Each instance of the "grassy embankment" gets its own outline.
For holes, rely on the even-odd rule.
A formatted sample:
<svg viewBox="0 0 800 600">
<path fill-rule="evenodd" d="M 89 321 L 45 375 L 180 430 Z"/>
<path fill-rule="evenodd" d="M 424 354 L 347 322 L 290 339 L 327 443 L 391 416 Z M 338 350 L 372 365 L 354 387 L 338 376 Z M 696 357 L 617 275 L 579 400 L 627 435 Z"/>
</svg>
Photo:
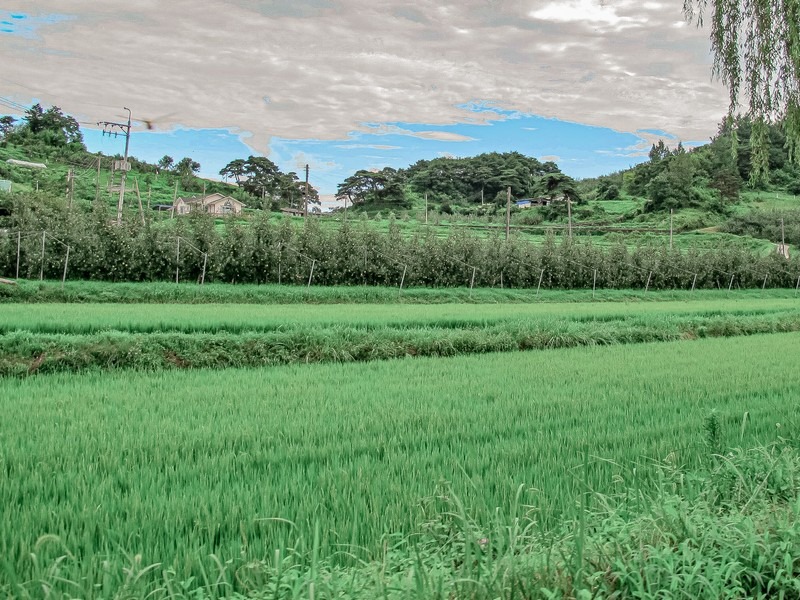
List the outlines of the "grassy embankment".
<svg viewBox="0 0 800 600">
<path fill-rule="evenodd" d="M 797 431 L 800 382 L 794 374 L 800 336 L 788 334 L 736 339 L 442 359 L 401 360 L 367 365 L 301 365 L 254 370 L 56 375 L 0 381 L 2 455 L 0 497 L 6 519 L 0 520 L 0 593 L 15 597 L 216 597 L 238 592 L 261 598 L 503 598 L 588 597 L 654 598 L 670 589 L 699 598 L 751 597 L 795 590 L 800 539 L 795 512 L 800 471 L 792 448 L 708 458 L 730 446 L 766 443 Z"/>
<path fill-rule="evenodd" d="M 770 292 L 761 297 L 751 292 L 741 294 L 703 293 L 688 301 L 669 301 L 666 294 L 651 296 L 662 301 L 643 302 L 456 304 L 111 304 L 45 304 L 5 303 L 0 314 L 0 376 L 94 369 L 157 369 L 264 366 L 299 362 L 351 362 L 414 356 L 452 356 L 464 354 L 719 337 L 800 330 L 800 304 L 784 292 Z M 621 301 L 626 296 L 619 294 L 608 296 Z"/>
</svg>

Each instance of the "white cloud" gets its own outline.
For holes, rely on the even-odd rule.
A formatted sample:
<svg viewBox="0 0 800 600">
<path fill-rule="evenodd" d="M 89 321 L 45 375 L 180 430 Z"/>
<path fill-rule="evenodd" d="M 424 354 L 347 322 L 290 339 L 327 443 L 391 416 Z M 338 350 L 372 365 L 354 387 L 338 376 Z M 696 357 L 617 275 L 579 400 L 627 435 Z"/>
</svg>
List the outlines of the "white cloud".
<svg viewBox="0 0 800 600">
<path fill-rule="evenodd" d="M 681 19 L 681 3 L 649 1 L 643 7 L 634 0 L 570 0 L 555 2 L 512 0 L 417 0 L 412 7 L 400 0 L 376 3 L 372 0 L 218 0 L 200 5 L 189 0 L 141 0 L 123 5 L 86 0 L 60 0 L 56 8 L 71 19 L 39 26 L 34 37 L 4 37 L 0 50 L 0 94 L 21 102 L 37 100 L 58 105 L 87 122 L 114 118 L 128 105 L 139 119 L 169 115 L 153 124 L 160 130 L 178 125 L 194 128 L 222 128 L 252 135 L 245 141 L 257 151 L 267 152 L 271 138 L 345 140 L 360 131 L 392 133 L 448 141 L 467 141 L 442 132 L 370 127 L 363 123 L 424 123 L 439 125 L 504 118 L 490 110 L 473 112 L 463 106 L 476 98 L 490 106 L 631 132 L 646 128 L 666 130 L 683 139 L 707 139 L 728 106 L 722 86 L 711 83 L 707 30 L 670 26 Z M 4 9 L 34 15 L 54 12 L 53 3 L 43 0 L 5 0 Z"/>
</svg>

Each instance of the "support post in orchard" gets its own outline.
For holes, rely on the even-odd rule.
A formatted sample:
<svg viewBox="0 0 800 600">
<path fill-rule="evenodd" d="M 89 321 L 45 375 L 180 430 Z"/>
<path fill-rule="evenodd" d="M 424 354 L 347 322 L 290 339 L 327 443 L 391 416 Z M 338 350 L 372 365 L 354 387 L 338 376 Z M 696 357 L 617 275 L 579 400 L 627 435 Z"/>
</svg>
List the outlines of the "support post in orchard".
<svg viewBox="0 0 800 600">
<path fill-rule="evenodd" d="M 181 239 L 179 236 L 177 239 L 176 262 L 175 284 L 179 284 L 179 278 L 180 256 L 180 243 Z"/>
<path fill-rule="evenodd" d="M 402 291 L 407 271 L 407 265 L 404 265 L 404 268 L 399 288 L 399 291 Z"/>
<path fill-rule="evenodd" d="M 69 257 L 70 253 L 70 246 L 67 246 L 66 252 L 64 269 L 62 277 L 61 287 L 63 290 L 64 286 L 67 273 Z"/>
<path fill-rule="evenodd" d="M 571 241 L 573 235 L 572 218 L 571 205 L 571 201 L 569 197 L 567 197 L 568 219 L 568 236 Z"/>
<path fill-rule="evenodd" d="M 506 227 L 505 238 L 508 242 L 510 235 L 510 224 L 511 202 L 511 189 L 510 185 L 507 189 L 507 196 L 506 219 Z"/>
<path fill-rule="evenodd" d="M 653 272 L 652 270 L 651 270 L 648 275 L 648 276 L 644 292 L 647 293 L 649 289 L 649 285 L 650 285 Z"/>
<path fill-rule="evenodd" d="M 733 282 L 734 280 L 735 274 L 732 274 L 729 285 L 728 290 L 729 293 L 732 289 Z"/>
<path fill-rule="evenodd" d="M 765 274 L 765 275 L 762 286 L 762 291 L 765 289 L 768 277 L 768 274 Z"/>
<path fill-rule="evenodd" d="M 204 257 L 202 271 L 200 285 L 204 285 L 205 281 L 207 262 L 208 256 L 208 252 L 204 253 Z"/>
<path fill-rule="evenodd" d="M 17 245 L 16 268 L 16 279 L 19 279 L 20 264 L 21 246 L 21 231 L 18 231 L 17 238 Z"/>
<path fill-rule="evenodd" d="M 673 217 L 674 209 L 670 209 L 670 250 L 674 249 L 673 248 Z"/>
<path fill-rule="evenodd" d="M 592 297 L 594 300 L 595 296 L 596 287 L 597 275 L 597 269 L 594 269 L 593 282 L 593 288 Z"/>
<path fill-rule="evenodd" d="M 308 281 L 307 288 L 310 288 L 314 272 L 316 261 L 315 259 L 312 259 L 312 263 L 309 277 Z"/>
<path fill-rule="evenodd" d="M 472 294 L 472 292 L 474 285 L 476 273 L 476 267 L 473 267 L 472 275 L 470 283 L 470 297 Z"/>
<path fill-rule="evenodd" d="M 543 277 L 545 270 L 546 269 L 542 268 L 540 274 L 539 280 L 538 282 L 536 296 L 538 297 L 539 295 L 541 286 L 543 281 Z"/>
<path fill-rule="evenodd" d="M 41 255 L 40 272 L 40 281 L 44 280 L 43 279 L 43 273 L 45 257 L 45 245 L 46 233 L 44 230 L 42 233 Z"/>
</svg>

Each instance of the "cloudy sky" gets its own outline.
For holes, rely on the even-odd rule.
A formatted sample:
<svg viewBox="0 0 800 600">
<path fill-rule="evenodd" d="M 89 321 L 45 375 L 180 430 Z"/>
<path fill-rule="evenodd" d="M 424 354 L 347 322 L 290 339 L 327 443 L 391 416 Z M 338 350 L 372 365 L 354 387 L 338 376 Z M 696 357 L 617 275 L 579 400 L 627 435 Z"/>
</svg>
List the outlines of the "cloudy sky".
<svg viewBox="0 0 800 600">
<path fill-rule="evenodd" d="M 336 184 L 358 168 L 403 167 L 421 158 L 474 155 L 486 151 L 516 151 L 558 163 L 567 174 L 582 178 L 609 172 L 638 163 L 656 138 L 693 145 L 707 141 L 728 106 L 725 90 L 710 78 L 709 32 L 683 22 L 681 0 L 416 0 L 211 0 L 203 3 L 187 0 L 58 0 L 4 0 L 0 15 L 0 113 L 13 113 L 13 104 L 56 104 L 85 124 L 89 149 L 121 153 L 123 141 L 105 138 L 87 127 L 99 120 L 122 120 L 125 105 L 140 122 L 131 139 L 131 154 L 144 159 L 190 156 L 201 162 L 203 174 L 214 175 L 231 159 L 264 153 L 286 170 L 297 170 L 310 163 L 313 183 L 325 194 L 335 192 Z"/>
</svg>

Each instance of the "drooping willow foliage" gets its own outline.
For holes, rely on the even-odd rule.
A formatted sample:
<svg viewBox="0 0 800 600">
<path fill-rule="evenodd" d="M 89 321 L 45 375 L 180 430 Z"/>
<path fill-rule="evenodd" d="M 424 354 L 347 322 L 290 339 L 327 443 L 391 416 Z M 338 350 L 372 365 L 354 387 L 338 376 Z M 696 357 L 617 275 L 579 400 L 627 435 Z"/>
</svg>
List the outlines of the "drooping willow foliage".
<svg viewBox="0 0 800 600">
<path fill-rule="evenodd" d="M 751 179 L 762 180 L 767 178 L 768 162 L 767 123 L 784 119 L 788 145 L 793 159 L 800 162 L 800 0 L 684 0 L 684 9 L 687 19 L 696 21 L 701 24 L 710 19 L 712 48 L 714 55 L 714 73 L 728 88 L 730 96 L 730 115 L 734 114 L 739 106 L 746 104 L 748 116 L 754 121 L 751 140 L 753 169 Z"/>
</svg>

